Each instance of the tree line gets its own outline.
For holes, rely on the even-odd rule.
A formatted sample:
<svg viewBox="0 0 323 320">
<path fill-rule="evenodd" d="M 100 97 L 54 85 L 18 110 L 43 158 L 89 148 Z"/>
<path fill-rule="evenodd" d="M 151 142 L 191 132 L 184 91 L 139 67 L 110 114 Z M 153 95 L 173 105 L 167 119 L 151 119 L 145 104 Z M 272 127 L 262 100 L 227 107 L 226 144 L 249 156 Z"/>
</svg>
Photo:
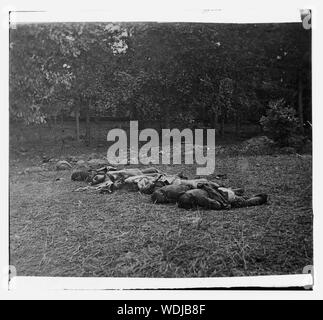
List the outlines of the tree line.
<svg viewBox="0 0 323 320">
<path fill-rule="evenodd" d="M 76 125 L 76 138 L 80 139 L 80 116 L 86 120 L 86 141 L 90 141 L 90 125 L 93 117 L 126 118 L 130 120 L 159 120 L 165 128 L 170 128 L 175 121 L 192 126 L 196 125 L 214 128 L 223 135 L 225 123 L 233 123 L 238 135 L 243 122 L 258 124 L 270 107 L 271 102 L 284 100 L 287 106 L 295 110 L 300 132 L 304 133 L 307 123 L 311 121 L 311 31 L 303 28 L 301 23 L 271 24 L 143 23 L 53 23 L 49 24 L 20 24 L 10 30 L 10 120 L 23 122 L 32 125 L 48 122 L 73 114 Z"/>
</svg>

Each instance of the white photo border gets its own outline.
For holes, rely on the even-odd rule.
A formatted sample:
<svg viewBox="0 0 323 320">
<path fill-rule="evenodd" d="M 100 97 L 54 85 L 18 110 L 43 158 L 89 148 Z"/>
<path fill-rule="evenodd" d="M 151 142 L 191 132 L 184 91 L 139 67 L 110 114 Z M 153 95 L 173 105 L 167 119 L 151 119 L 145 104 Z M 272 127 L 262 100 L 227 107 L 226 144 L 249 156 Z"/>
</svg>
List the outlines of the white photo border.
<svg viewBox="0 0 323 320">
<path fill-rule="evenodd" d="M 1 122 L 1 146 L 4 151 L 1 155 L 1 178 L 2 184 L 0 208 L 0 251 L 1 293 L 6 293 L 8 297 L 43 297 L 46 290 L 49 297 L 58 296 L 62 298 L 59 292 L 65 289 L 64 295 L 68 299 L 71 295 L 83 298 L 87 292 L 96 294 L 100 291 L 104 298 L 156 299 L 165 298 L 174 299 L 181 297 L 192 298 L 194 291 L 186 292 L 166 291 L 161 292 L 140 290 L 140 297 L 132 291 L 119 291 L 123 289 L 176 288 L 187 287 L 191 288 L 212 287 L 226 288 L 231 287 L 281 287 L 313 285 L 313 277 L 309 275 L 263 276 L 254 277 L 186 279 L 112 278 L 53 278 L 19 277 L 11 281 L 11 286 L 5 287 L 8 282 L 9 240 L 9 180 L 9 86 L 8 82 L 9 66 L 9 10 L 21 13 L 12 15 L 14 22 L 43 22 L 40 16 L 47 21 L 145 21 L 186 22 L 190 21 L 203 22 L 293 22 L 300 21 L 299 9 L 312 9 L 312 29 L 313 61 L 312 68 L 313 84 L 312 88 L 313 104 L 313 159 L 313 193 L 315 270 L 322 270 L 322 259 L 318 253 L 322 251 L 322 220 L 319 190 L 322 170 L 319 165 L 322 158 L 320 142 L 320 127 L 319 122 L 323 116 L 319 107 L 322 103 L 322 97 L 319 87 L 322 82 L 322 64 L 320 60 L 323 55 L 321 43 L 321 35 L 323 16 L 322 7 L 319 1 L 312 1 L 271 1 L 266 2 L 246 1 L 242 3 L 227 1 L 223 3 L 213 1 L 208 4 L 199 1 L 192 4 L 188 0 L 177 5 L 171 4 L 167 5 L 167 1 L 162 1 L 161 6 L 142 5 L 140 1 L 133 2 L 127 8 L 127 0 L 119 7 L 111 2 L 103 1 L 95 7 L 95 1 L 81 6 L 75 1 L 66 4 L 62 1 L 62 10 L 57 10 L 59 0 L 50 5 L 40 1 L 12 1 L 2 8 L 1 33 L 2 43 L 7 43 L 3 47 L 1 58 L 1 91 L 2 113 Z M 315 281 L 313 291 L 291 292 L 262 292 L 262 296 L 275 299 L 280 298 L 314 298 L 322 296 L 321 275 L 315 271 Z M 220 292 L 199 292 L 195 299 L 238 299 L 242 297 L 246 299 L 259 299 L 259 291 L 242 292 L 234 291 Z M 42 12 L 24 13 L 29 18 L 24 21 L 21 14 L 25 11 L 42 10 Z M 116 289 L 116 291 L 101 292 L 104 289 Z M 103 6 L 107 10 L 100 10 Z M 78 12 L 73 8 L 79 8 Z"/>
</svg>

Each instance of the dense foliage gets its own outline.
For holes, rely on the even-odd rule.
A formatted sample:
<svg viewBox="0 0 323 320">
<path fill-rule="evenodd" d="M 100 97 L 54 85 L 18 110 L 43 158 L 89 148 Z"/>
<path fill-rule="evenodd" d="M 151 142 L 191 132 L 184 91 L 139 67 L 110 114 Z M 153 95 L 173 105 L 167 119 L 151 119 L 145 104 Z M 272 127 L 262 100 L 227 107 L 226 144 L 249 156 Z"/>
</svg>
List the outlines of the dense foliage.
<svg viewBox="0 0 323 320">
<path fill-rule="evenodd" d="M 302 127 L 306 121 L 311 121 L 311 55 L 310 51 L 311 31 L 303 29 L 301 23 L 289 24 L 254 24 L 240 25 L 236 24 L 152 23 L 65 23 L 61 24 L 41 24 L 19 25 L 10 31 L 10 112 L 12 120 L 23 119 L 27 124 L 40 123 L 64 116 L 75 116 L 77 124 L 80 116 L 87 119 L 88 126 L 93 116 L 100 117 L 161 120 L 164 127 L 170 127 L 174 121 L 180 120 L 189 126 L 201 121 L 204 126 L 213 127 L 222 133 L 224 123 L 235 123 L 238 134 L 242 122 L 258 123 L 272 101 L 282 99 L 293 107 Z"/>
<path fill-rule="evenodd" d="M 266 116 L 263 116 L 260 121 L 263 126 L 265 131 L 281 146 L 293 146 L 297 147 L 300 142 L 297 138 L 299 136 L 299 129 L 300 125 L 299 120 L 296 116 L 296 112 L 294 108 L 287 106 L 285 100 L 281 99 L 277 101 L 271 101 Z"/>
</svg>

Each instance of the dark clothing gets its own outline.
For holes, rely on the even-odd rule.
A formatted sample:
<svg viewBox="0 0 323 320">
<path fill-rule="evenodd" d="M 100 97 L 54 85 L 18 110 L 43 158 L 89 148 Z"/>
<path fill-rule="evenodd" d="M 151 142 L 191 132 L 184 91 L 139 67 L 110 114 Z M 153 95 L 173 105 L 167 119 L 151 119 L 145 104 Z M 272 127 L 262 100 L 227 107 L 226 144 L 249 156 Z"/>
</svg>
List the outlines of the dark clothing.
<svg viewBox="0 0 323 320">
<path fill-rule="evenodd" d="M 259 194 L 249 198 L 248 197 L 236 196 L 234 200 L 231 203 L 231 207 L 234 208 L 240 208 L 245 207 L 256 206 L 261 205 L 266 203 L 268 199 L 268 195 L 264 194 Z"/>
<path fill-rule="evenodd" d="M 259 194 L 250 198 L 243 196 L 243 189 L 233 189 L 223 187 L 216 183 L 203 179 L 197 179 L 189 180 L 179 175 L 168 175 L 160 172 L 154 168 L 140 169 L 136 168 L 119 170 L 113 167 L 105 167 L 95 170 L 81 171 L 74 172 L 70 178 L 74 181 L 85 181 L 90 183 L 93 187 L 80 188 L 76 191 L 82 191 L 86 189 L 93 188 L 103 193 L 111 193 L 117 189 L 126 188 L 129 190 L 139 191 L 146 194 L 152 194 L 152 201 L 159 204 L 172 203 L 178 203 L 178 207 L 187 209 L 200 207 L 213 210 L 220 210 L 234 208 L 238 208 L 261 205 L 267 202 L 268 196 L 265 194 Z"/>
<path fill-rule="evenodd" d="M 261 194 L 251 197 L 252 198 L 236 195 L 244 193 L 242 189 L 236 189 L 237 193 L 232 189 L 229 189 L 221 187 L 220 188 L 215 184 L 211 182 L 205 183 L 198 183 L 198 189 L 193 189 L 188 191 L 179 198 L 178 203 L 178 207 L 188 209 L 192 208 L 201 207 L 208 209 L 215 210 L 220 210 L 234 208 L 238 208 L 261 205 L 267 202 L 267 195 Z"/>
<path fill-rule="evenodd" d="M 207 208 L 205 209 L 219 210 L 223 208 L 222 204 L 216 200 L 213 199 L 209 197 L 209 195 L 207 191 L 202 189 L 193 189 L 188 191 L 179 198 L 178 203 L 178 207 L 188 209 L 200 207 Z"/>
<path fill-rule="evenodd" d="M 226 193 L 219 189 L 218 185 L 211 182 L 206 182 L 208 183 L 204 183 L 198 184 L 198 188 L 203 190 L 207 192 L 207 198 L 211 200 L 213 200 L 220 204 L 221 208 L 221 209 L 225 209 L 229 207 L 230 207 L 229 200 Z"/>
<path fill-rule="evenodd" d="M 152 195 L 152 201 L 155 203 L 176 203 L 181 196 L 191 189 L 191 187 L 187 185 L 169 185 L 161 188 L 155 191 Z"/>
<path fill-rule="evenodd" d="M 178 203 L 178 207 L 188 209 L 200 207 L 207 209 L 216 210 L 220 210 L 234 208 L 238 208 L 254 206 L 261 205 L 267 202 L 268 196 L 264 194 L 260 194 L 249 198 L 245 197 L 237 196 L 228 204 L 224 204 L 214 199 L 210 198 L 208 192 L 202 189 L 193 189 L 188 191 L 179 198 Z"/>
<path fill-rule="evenodd" d="M 81 181 L 90 182 L 93 177 L 93 174 L 89 171 L 77 171 L 72 173 L 71 178 L 72 181 Z"/>
</svg>

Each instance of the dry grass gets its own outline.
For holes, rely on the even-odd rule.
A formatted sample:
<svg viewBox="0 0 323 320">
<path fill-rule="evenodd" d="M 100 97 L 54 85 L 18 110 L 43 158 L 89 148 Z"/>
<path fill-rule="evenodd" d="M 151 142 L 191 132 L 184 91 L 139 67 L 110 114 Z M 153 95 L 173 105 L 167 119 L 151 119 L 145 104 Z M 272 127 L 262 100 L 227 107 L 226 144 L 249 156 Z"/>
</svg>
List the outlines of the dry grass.
<svg viewBox="0 0 323 320">
<path fill-rule="evenodd" d="M 35 151 L 31 150 L 23 159 L 11 158 L 10 177 L 10 250 L 11 264 L 16 266 L 18 275 L 33 276 L 90 276 L 123 277 L 190 277 L 233 276 L 300 273 L 305 265 L 312 264 L 312 181 L 311 156 L 284 155 L 268 156 L 250 156 L 240 157 L 224 155 L 218 159 L 215 174 L 228 173 L 226 184 L 236 187 L 245 187 L 247 195 L 266 191 L 270 196 L 270 203 L 264 206 L 223 211 L 187 211 L 172 205 L 154 205 L 146 195 L 119 191 L 111 195 L 92 192 L 72 192 L 77 187 L 83 184 L 70 181 L 70 171 L 47 171 L 22 175 L 16 174 L 30 164 L 39 164 L 40 158 L 35 157 Z M 163 170 L 170 173 L 181 171 L 189 177 L 195 177 L 195 166 L 159 166 Z M 74 148 L 65 151 L 73 154 Z M 86 149 L 77 152 L 90 152 Z M 65 179 L 56 181 L 59 177 Z"/>
</svg>

